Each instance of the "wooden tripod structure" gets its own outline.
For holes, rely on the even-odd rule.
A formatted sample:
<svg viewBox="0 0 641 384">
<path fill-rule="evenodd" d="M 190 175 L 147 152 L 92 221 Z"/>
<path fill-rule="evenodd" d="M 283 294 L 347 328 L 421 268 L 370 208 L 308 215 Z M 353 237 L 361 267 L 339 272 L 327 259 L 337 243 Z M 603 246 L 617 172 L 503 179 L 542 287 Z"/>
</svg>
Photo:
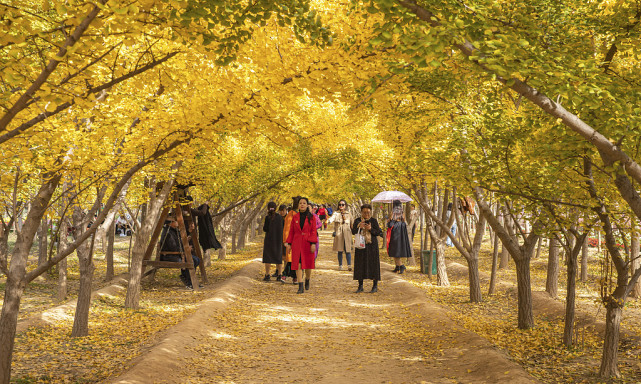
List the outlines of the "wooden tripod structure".
<svg viewBox="0 0 641 384">
<path fill-rule="evenodd" d="M 186 229 L 193 223 L 195 227 L 190 234 L 195 253 L 201 261 L 199 266 L 203 283 L 207 284 L 207 278 L 203 258 L 202 251 L 199 244 L 198 237 L 197 226 L 191 212 L 191 203 L 185 205 L 181 205 L 176 195 L 175 200 L 175 210 L 182 246 L 179 252 L 162 251 L 158 239 L 170 211 L 170 207 L 165 207 L 162 212 L 152 234 L 149 244 L 144 255 L 142 267 L 143 277 L 156 272 L 160 268 L 165 268 L 188 269 L 193 289 L 198 291 L 199 287 L 199 282 L 196 273 L 192 256 L 192 248 L 189 242 Z M 177 254 L 181 256 L 181 262 L 161 261 L 160 255 L 175 255 Z M 151 256 L 155 247 L 157 248 L 155 260 L 151 260 Z M 145 272 L 147 266 L 152 267 Z"/>
</svg>

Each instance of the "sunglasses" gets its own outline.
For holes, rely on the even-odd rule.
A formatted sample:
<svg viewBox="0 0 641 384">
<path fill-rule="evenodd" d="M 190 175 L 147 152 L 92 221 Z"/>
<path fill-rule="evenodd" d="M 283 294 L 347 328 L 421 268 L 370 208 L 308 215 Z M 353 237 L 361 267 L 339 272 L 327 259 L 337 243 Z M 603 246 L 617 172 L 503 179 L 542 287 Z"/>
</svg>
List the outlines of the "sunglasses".
<svg viewBox="0 0 641 384">
<path fill-rule="evenodd" d="M 338 206 L 345 206 L 345 204 L 344 204 L 340 203 L 342 204 L 338 204 Z"/>
</svg>

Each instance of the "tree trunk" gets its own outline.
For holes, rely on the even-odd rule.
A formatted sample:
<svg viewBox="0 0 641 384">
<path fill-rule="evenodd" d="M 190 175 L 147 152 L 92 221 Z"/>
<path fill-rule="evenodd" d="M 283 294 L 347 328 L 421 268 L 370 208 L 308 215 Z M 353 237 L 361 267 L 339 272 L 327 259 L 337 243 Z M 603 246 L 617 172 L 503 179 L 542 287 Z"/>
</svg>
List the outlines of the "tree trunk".
<svg viewBox="0 0 641 384">
<path fill-rule="evenodd" d="M 4 299 L 0 320 L 0 383 L 5 384 L 9 384 L 10 380 L 12 355 L 13 351 L 21 297 L 24 291 L 24 283 L 16 280 L 7 279 L 6 283 Z"/>
<path fill-rule="evenodd" d="M 640 251 L 639 246 L 639 238 L 638 229 L 636 225 L 632 233 L 631 246 L 631 266 L 630 270 L 633 276 L 635 271 L 641 268 L 641 260 L 639 255 Z M 633 287 L 631 291 L 631 297 L 641 298 L 641 279 L 639 279 Z"/>
<path fill-rule="evenodd" d="M 226 225 L 221 225 L 221 229 L 220 234 L 221 234 L 220 243 L 222 247 L 222 248 L 218 250 L 218 260 L 225 260 L 227 255 L 227 250 L 228 234 L 228 230 Z M 227 218 L 226 221 L 228 220 Z"/>
<path fill-rule="evenodd" d="M 531 281 L 530 278 L 530 258 L 526 257 L 521 259 L 515 259 L 517 279 L 518 295 L 518 329 L 528 329 L 534 326 L 532 307 Z"/>
<path fill-rule="evenodd" d="M 492 262 L 492 266 L 490 282 L 489 286 L 488 295 L 492 295 L 495 294 L 496 290 L 497 273 L 498 265 L 499 243 L 499 238 L 495 233 L 494 237 L 493 246 Z"/>
<path fill-rule="evenodd" d="M 538 241 L 535 257 L 533 258 L 538 259 L 540 257 L 541 247 L 542 249 L 543 238 L 540 238 Z"/>
<path fill-rule="evenodd" d="M 566 298 L 565 319 L 563 339 L 564 345 L 569 348 L 573 345 L 574 324 L 575 312 L 576 285 L 577 263 L 578 254 L 569 254 L 567 261 L 567 293 Z"/>
<path fill-rule="evenodd" d="M 546 287 L 546 291 L 551 297 L 556 298 L 558 295 L 559 262 L 559 252 L 558 239 L 552 238 L 549 242 L 549 255 L 547 269 Z"/>
<path fill-rule="evenodd" d="M 509 261 L 509 253 L 505 246 L 504 247 L 502 243 L 501 245 L 501 249 L 500 258 L 499 269 L 504 269 L 508 267 Z"/>
<path fill-rule="evenodd" d="M 428 259 L 428 267 L 427 265 L 428 271 L 428 277 L 430 281 L 433 276 L 432 272 L 433 270 L 433 262 L 434 262 L 433 258 L 434 246 L 434 242 L 430 234 L 430 243 Z M 429 231 L 426 231 L 426 235 L 429 235 Z"/>
<path fill-rule="evenodd" d="M 582 245 L 581 254 L 581 263 L 580 278 L 581 282 L 587 282 L 588 278 L 588 263 L 589 253 L 588 242 L 588 238 L 587 235 Z M 637 245 L 638 247 L 638 243 L 637 241 Z"/>
<path fill-rule="evenodd" d="M 437 270 L 437 286 L 450 286 L 445 261 L 445 241 L 441 240 L 436 242 L 436 248 Z"/>
<path fill-rule="evenodd" d="M 10 382 L 12 356 L 15 339 L 18 315 L 21 298 L 27 283 L 27 263 L 29 252 L 32 246 L 36 233 L 53 194 L 57 188 L 61 179 L 61 175 L 54 175 L 45 180 L 40 187 L 36 196 L 32 199 L 26 221 L 17 236 L 5 285 L 5 293 L 0 316 L 0 383 L 6 384 Z"/>
<path fill-rule="evenodd" d="M 113 220 L 107 234 L 107 245 L 105 254 L 106 270 L 106 277 L 105 275 L 106 282 L 112 280 L 114 276 L 114 253 L 115 231 L 115 220 Z"/>
<path fill-rule="evenodd" d="M 94 271 L 93 256 L 94 236 L 83 244 L 78 247 L 76 251 L 79 259 L 79 289 L 71 337 L 81 337 L 89 335 L 88 324 L 89 313 L 91 302 L 92 280 Z"/>
<path fill-rule="evenodd" d="M 232 246 L 231 251 L 231 255 L 236 254 L 237 250 L 237 245 L 236 241 L 237 233 L 235 230 L 232 233 L 232 237 L 231 242 Z"/>
<path fill-rule="evenodd" d="M 47 251 L 48 245 L 48 221 L 46 217 L 43 217 L 40 225 L 38 231 L 38 266 L 46 262 L 48 253 Z"/>
<path fill-rule="evenodd" d="M 507 248 L 501 242 L 501 253 L 500 260 L 499 269 L 503 269 L 507 268 L 509 264 L 509 260 L 510 256 Z M 512 224 L 509 216 L 505 214 L 502 214 L 503 220 L 503 226 L 506 228 Z"/>
<path fill-rule="evenodd" d="M 481 291 L 479 274 L 478 265 L 478 259 L 473 257 L 469 260 L 467 260 L 468 268 L 468 273 L 470 288 L 470 301 L 473 303 L 478 303 L 482 302 L 482 295 Z"/>
<path fill-rule="evenodd" d="M 152 195 L 146 209 L 145 219 L 141 223 L 140 229 L 135 234 L 135 242 L 132 250 L 131 265 L 127 290 L 125 301 L 125 307 L 131 309 L 138 309 L 139 305 L 143 260 L 151 234 L 157 223 L 162 208 L 170 193 L 173 181 L 165 182 L 162 189 L 158 195 Z M 162 223 L 157 224 L 162 226 Z"/>
<path fill-rule="evenodd" d="M 620 326 L 622 315 L 622 308 L 608 305 L 606 315 L 606 327 L 604 341 L 603 352 L 599 375 L 604 378 L 613 377 L 619 377 L 620 373 L 618 369 L 618 350 L 619 342 Z"/>
</svg>

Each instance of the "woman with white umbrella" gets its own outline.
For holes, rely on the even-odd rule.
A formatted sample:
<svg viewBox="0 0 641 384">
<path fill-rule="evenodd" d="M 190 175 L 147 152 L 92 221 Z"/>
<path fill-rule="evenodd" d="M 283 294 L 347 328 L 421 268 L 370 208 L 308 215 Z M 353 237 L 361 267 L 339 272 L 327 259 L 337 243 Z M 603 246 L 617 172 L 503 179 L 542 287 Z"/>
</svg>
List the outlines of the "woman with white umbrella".
<svg viewBox="0 0 641 384">
<path fill-rule="evenodd" d="M 387 223 L 387 227 L 391 232 L 389 238 L 388 249 L 388 253 L 390 257 L 394 258 L 395 264 L 394 271 L 403 274 L 406 268 L 401 259 L 411 257 L 411 246 L 409 242 L 409 238 L 401 201 L 397 200 L 394 200 L 391 214 Z"/>
<path fill-rule="evenodd" d="M 352 228 L 353 219 L 351 215 L 347 210 L 347 204 L 345 200 L 340 200 L 336 211 L 329 220 L 330 224 L 334 223 L 334 230 L 333 234 L 334 238 L 333 245 L 333 251 L 337 253 L 338 262 L 339 266 L 339 270 L 342 270 L 343 252 L 345 252 L 346 256 L 348 270 L 352 272 L 351 261 L 351 255 L 353 246 L 351 226 Z"/>
</svg>

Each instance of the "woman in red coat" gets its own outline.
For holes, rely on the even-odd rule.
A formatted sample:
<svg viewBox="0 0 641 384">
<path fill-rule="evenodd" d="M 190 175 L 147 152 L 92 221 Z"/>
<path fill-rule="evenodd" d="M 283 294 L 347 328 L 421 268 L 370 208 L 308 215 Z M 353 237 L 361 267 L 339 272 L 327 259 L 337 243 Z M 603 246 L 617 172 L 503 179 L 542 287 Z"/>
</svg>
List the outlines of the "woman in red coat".
<svg viewBox="0 0 641 384">
<path fill-rule="evenodd" d="M 309 290 L 311 274 L 312 269 L 315 269 L 315 245 L 318 240 L 316 222 L 309 208 L 307 198 L 302 197 L 299 201 L 298 206 L 298 212 L 293 216 L 289 233 L 286 243 L 288 250 L 291 248 L 292 261 L 291 264 L 291 269 L 296 271 L 297 280 L 299 285 L 299 289 L 297 293 L 304 293 L 305 289 Z M 302 270 L 305 270 L 305 281 L 303 286 L 302 277 Z"/>
</svg>

